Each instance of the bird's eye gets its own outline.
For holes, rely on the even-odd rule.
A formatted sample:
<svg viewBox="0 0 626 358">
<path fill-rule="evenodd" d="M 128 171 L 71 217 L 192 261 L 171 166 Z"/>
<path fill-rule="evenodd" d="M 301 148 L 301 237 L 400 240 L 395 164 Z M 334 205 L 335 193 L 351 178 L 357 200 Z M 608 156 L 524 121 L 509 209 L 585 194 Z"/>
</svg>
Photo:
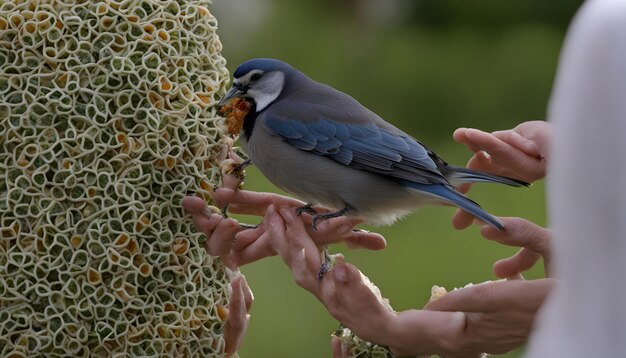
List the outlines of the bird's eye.
<svg viewBox="0 0 626 358">
<path fill-rule="evenodd" d="M 260 74 L 262 73 L 255 73 L 251 76 L 251 80 L 254 81 L 256 81 L 260 79 L 262 75 Z"/>
</svg>

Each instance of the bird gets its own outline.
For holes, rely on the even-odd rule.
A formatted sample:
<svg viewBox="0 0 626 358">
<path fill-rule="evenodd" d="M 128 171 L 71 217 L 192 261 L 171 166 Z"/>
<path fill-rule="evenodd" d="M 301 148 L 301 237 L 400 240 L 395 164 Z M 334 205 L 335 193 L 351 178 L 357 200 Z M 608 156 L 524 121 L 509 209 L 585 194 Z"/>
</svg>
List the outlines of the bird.
<svg viewBox="0 0 626 358">
<path fill-rule="evenodd" d="M 313 215 L 313 229 L 322 220 L 345 215 L 359 218 L 372 225 L 389 225 L 420 207 L 428 205 L 451 204 L 464 210 L 497 229 L 503 230 L 503 224 L 499 219 L 483 210 L 478 204 L 455 189 L 460 183 L 479 182 L 499 183 L 517 187 L 529 186 L 527 182 L 447 164 L 438 154 L 416 139 L 388 122 L 347 94 L 314 80 L 285 62 L 269 58 L 255 58 L 242 63 L 234 70 L 232 85 L 217 105 L 223 106 L 235 99 L 248 101 L 250 108 L 242 122 L 239 136 L 240 142 L 249 159 L 269 181 L 282 190 L 303 200 L 308 204 L 298 209 L 298 213 L 307 212 Z M 312 204 L 318 204 L 337 211 L 317 213 Z"/>
</svg>

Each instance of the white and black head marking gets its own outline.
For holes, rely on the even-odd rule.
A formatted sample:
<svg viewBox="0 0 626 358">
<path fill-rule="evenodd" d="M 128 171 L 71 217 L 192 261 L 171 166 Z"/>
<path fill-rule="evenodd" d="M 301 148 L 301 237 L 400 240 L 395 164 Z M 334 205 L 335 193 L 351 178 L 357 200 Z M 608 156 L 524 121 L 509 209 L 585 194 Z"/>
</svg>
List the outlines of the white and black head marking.
<svg viewBox="0 0 626 358">
<path fill-rule="evenodd" d="M 261 59 L 249 61 L 241 65 L 234 73 L 233 87 L 237 88 L 242 94 L 242 96 L 253 99 L 256 105 L 256 111 L 261 112 L 269 105 L 278 98 L 284 88 L 285 80 L 285 72 L 281 69 L 283 63 L 277 60 Z"/>
</svg>

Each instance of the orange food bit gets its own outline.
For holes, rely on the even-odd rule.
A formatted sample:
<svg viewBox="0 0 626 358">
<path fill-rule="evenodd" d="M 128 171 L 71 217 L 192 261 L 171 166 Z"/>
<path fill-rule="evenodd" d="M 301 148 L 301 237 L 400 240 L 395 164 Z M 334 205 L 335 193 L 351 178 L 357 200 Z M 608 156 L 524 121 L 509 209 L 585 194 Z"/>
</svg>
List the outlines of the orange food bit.
<svg viewBox="0 0 626 358">
<path fill-rule="evenodd" d="M 157 31 L 156 27 L 154 25 L 150 24 L 147 24 L 143 26 L 144 31 L 148 33 L 148 34 L 152 34 Z"/>
<path fill-rule="evenodd" d="M 171 170 L 175 167 L 176 163 L 176 159 L 174 157 L 170 156 L 166 156 L 165 161 L 165 167 L 170 170 Z"/>
<path fill-rule="evenodd" d="M 107 13 L 107 8 L 106 4 L 100 4 L 102 5 L 98 6 L 97 10 L 97 14 L 103 14 Z"/>
<path fill-rule="evenodd" d="M 130 238 L 126 233 L 120 233 L 114 243 L 115 245 L 124 246 L 127 244 Z"/>
<path fill-rule="evenodd" d="M 246 116 L 251 108 L 251 103 L 243 98 L 235 98 L 220 108 L 226 119 L 227 127 L 228 134 L 233 135 L 238 135 L 240 132 L 244 122 Z"/>
<path fill-rule="evenodd" d="M 212 185 L 207 180 L 203 179 L 200 182 L 199 186 L 204 190 L 210 193 L 213 193 L 214 190 Z"/>
<path fill-rule="evenodd" d="M 35 23 L 31 22 L 27 22 L 24 27 L 25 31 L 32 34 L 33 32 L 34 34 L 37 30 L 37 27 Z"/>
<path fill-rule="evenodd" d="M 17 164 L 22 167 L 24 167 L 28 166 L 29 162 L 29 161 L 24 158 L 21 158 L 17 160 Z"/>
<path fill-rule="evenodd" d="M 160 80 L 160 85 L 161 83 L 160 89 L 163 91 L 170 91 L 173 87 L 172 83 L 171 82 L 167 77 L 163 76 L 162 76 Z"/>
<path fill-rule="evenodd" d="M 217 305 L 216 307 L 218 316 L 222 321 L 226 321 L 228 317 L 229 313 L 228 309 L 225 307 L 221 305 Z"/>
<path fill-rule="evenodd" d="M 87 277 L 88 281 L 92 284 L 99 284 L 101 281 L 101 276 L 99 272 L 94 269 L 90 267 L 88 270 Z"/>
<path fill-rule="evenodd" d="M 209 104 L 211 100 L 211 98 L 210 96 L 202 95 L 198 95 L 198 99 L 204 104 Z"/>
<path fill-rule="evenodd" d="M 170 37 L 166 30 L 161 29 L 161 30 L 158 31 L 158 36 L 161 40 L 165 41 L 169 41 Z"/>
<path fill-rule="evenodd" d="M 148 213 L 143 213 L 135 224 L 135 230 L 138 232 L 142 231 L 144 228 L 150 224 L 150 218 Z"/>
<path fill-rule="evenodd" d="M 150 275 L 152 271 L 152 267 L 150 264 L 146 263 L 142 263 L 139 267 L 139 270 L 142 275 L 146 277 Z"/>
<path fill-rule="evenodd" d="M 189 243 L 186 239 L 182 238 L 178 238 L 176 239 L 175 239 L 173 244 L 172 247 L 173 251 L 178 255 L 182 255 L 184 254 L 188 251 L 189 247 Z"/>
<path fill-rule="evenodd" d="M 72 247 L 77 248 L 81 245 L 83 241 L 82 237 L 78 235 L 73 235 L 70 240 Z"/>
<path fill-rule="evenodd" d="M 210 15 L 210 13 L 208 9 L 206 7 L 202 6 L 198 6 L 198 13 L 202 16 L 206 16 Z"/>
<path fill-rule="evenodd" d="M 133 239 L 132 238 L 127 247 L 128 250 L 133 254 L 139 251 L 139 246 L 137 240 Z"/>
</svg>

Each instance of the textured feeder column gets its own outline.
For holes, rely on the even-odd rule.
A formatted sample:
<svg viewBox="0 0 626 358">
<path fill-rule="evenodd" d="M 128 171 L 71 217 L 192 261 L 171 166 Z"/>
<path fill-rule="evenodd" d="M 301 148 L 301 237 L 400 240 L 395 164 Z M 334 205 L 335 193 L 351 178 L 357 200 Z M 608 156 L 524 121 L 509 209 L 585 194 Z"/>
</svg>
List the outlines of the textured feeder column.
<svg viewBox="0 0 626 358">
<path fill-rule="evenodd" d="M 17 0 L 0 2 L 0 357 L 64 356 L 113 356 L 118 354 L 141 356 L 215 356 L 224 351 L 223 323 L 217 312 L 228 304 L 228 276 L 221 262 L 208 256 L 203 247 L 204 236 L 195 232 L 191 221 L 185 217 L 180 204 L 184 195 L 194 192 L 208 200 L 211 188 L 220 181 L 219 162 L 225 158 L 227 147 L 217 126 L 216 103 L 228 76 L 216 31 L 217 22 L 209 11 L 210 1 L 139 0 L 135 1 Z"/>
</svg>

